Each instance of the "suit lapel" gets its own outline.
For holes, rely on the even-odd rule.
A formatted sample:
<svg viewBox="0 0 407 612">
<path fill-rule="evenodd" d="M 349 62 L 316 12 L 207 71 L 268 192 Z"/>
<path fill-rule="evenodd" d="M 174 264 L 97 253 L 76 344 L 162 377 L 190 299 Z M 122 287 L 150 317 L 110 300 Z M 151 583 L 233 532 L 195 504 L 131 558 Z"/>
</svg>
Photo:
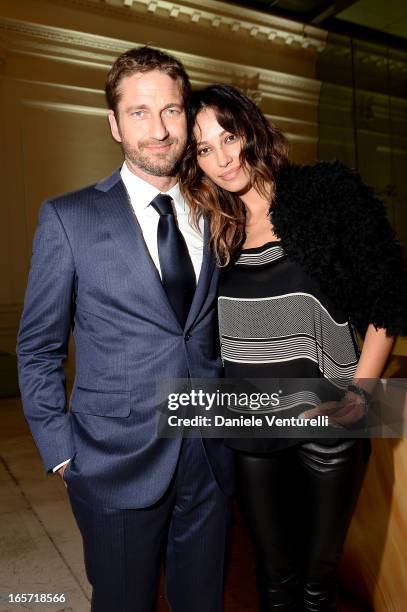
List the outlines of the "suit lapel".
<svg viewBox="0 0 407 612">
<path fill-rule="evenodd" d="M 134 273 L 135 281 L 143 283 L 145 291 L 150 294 L 153 300 L 163 305 L 163 318 L 171 317 L 181 333 L 182 329 L 172 308 L 162 284 L 160 276 L 146 246 L 140 226 L 132 210 L 128 195 L 118 170 L 109 177 L 96 185 L 98 203 L 97 210 L 100 216 L 100 221 L 110 234 Z M 209 247 L 210 230 L 209 221 L 205 219 L 204 228 L 203 260 L 197 286 L 186 323 L 185 329 L 191 328 L 201 309 L 207 293 L 215 266 L 215 261 Z"/>
<path fill-rule="evenodd" d="M 181 327 L 169 302 L 156 267 L 152 260 L 144 240 L 140 226 L 132 210 L 128 195 L 120 176 L 120 171 L 100 183 L 95 187 L 99 190 L 97 210 L 100 216 L 100 221 L 105 227 L 128 263 L 135 276 L 135 285 L 142 283 L 143 288 L 155 302 L 163 305 L 163 318 L 171 317 L 181 332 Z"/>
<path fill-rule="evenodd" d="M 201 309 L 207 294 L 215 265 L 215 261 L 209 247 L 210 232 L 209 221 L 205 218 L 204 225 L 204 233 L 203 256 L 202 264 L 197 286 L 186 323 L 185 329 L 190 328 L 193 324 Z"/>
</svg>

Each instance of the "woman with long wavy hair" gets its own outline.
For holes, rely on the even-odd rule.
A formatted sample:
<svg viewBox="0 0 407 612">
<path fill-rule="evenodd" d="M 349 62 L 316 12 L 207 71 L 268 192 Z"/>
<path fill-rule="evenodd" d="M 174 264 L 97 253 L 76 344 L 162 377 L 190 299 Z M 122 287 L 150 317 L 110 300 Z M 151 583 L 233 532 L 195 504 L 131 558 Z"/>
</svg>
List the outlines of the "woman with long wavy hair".
<svg viewBox="0 0 407 612">
<path fill-rule="evenodd" d="M 297 166 L 288 162 L 286 139 L 276 127 L 270 124 L 252 100 L 231 86 L 214 85 L 193 94 L 189 114 L 191 137 L 181 170 L 181 185 L 196 221 L 202 213 L 210 218 L 211 246 L 222 272 L 219 293 L 219 328 L 225 377 L 246 379 L 261 378 L 342 379 L 350 380 L 336 404 L 335 419 L 342 425 L 363 417 L 369 401 L 368 379 L 380 378 L 397 333 L 406 333 L 407 281 L 400 247 L 387 220 L 383 206 L 355 174 L 339 162 L 319 162 L 309 166 Z M 252 439 L 224 441 L 235 450 L 239 504 L 255 550 L 260 611 L 331 611 L 336 609 L 336 575 L 342 547 L 368 463 L 369 441 L 365 439 Z M 353 328 L 364 336 L 363 351 L 359 353 Z"/>
</svg>

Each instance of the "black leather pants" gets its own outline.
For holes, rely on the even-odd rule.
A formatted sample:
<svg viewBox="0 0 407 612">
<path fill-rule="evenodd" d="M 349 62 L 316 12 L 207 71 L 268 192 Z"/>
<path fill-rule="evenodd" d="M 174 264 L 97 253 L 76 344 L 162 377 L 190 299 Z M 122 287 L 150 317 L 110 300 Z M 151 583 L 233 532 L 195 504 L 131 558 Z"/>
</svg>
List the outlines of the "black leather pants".
<svg viewBox="0 0 407 612">
<path fill-rule="evenodd" d="M 369 446 L 369 440 L 343 440 L 334 446 L 324 446 L 316 442 L 309 442 L 264 455 L 258 455 L 236 452 L 239 500 L 243 518 L 252 540 L 256 557 L 257 583 L 260 600 L 259 612 L 280 611 L 333 612 L 336 608 L 336 576 L 342 548 L 366 469 Z"/>
</svg>

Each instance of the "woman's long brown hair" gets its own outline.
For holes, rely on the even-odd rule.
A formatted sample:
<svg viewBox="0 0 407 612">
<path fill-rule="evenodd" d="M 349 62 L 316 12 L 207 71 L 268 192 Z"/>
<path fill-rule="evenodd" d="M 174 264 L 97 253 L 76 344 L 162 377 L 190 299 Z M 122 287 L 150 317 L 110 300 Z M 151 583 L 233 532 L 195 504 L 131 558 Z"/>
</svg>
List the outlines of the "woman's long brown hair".
<svg viewBox="0 0 407 612">
<path fill-rule="evenodd" d="M 197 144 L 193 131 L 197 116 L 203 110 L 209 108 L 214 110 L 218 122 L 223 129 L 240 137 L 242 144 L 240 163 L 249 169 L 251 184 L 262 196 L 269 199 L 271 206 L 274 196 L 274 176 L 279 169 L 288 163 L 288 145 L 286 139 L 277 127 L 270 124 L 253 101 L 233 86 L 215 84 L 192 94 L 188 112 L 189 140 L 185 156 L 181 164 L 180 173 L 180 185 L 183 195 L 191 207 L 191 220 L 197 226 L 201 215 L 207 216 L 210 220 L 211 237 L 210 244 L 220 266 L 227 266 L 241 247 L 245 239 L 245 228 L 246 216 L 244 204 L 238 196 L 219 187 L 204 174 L 198 165 Z"/>
</svg>

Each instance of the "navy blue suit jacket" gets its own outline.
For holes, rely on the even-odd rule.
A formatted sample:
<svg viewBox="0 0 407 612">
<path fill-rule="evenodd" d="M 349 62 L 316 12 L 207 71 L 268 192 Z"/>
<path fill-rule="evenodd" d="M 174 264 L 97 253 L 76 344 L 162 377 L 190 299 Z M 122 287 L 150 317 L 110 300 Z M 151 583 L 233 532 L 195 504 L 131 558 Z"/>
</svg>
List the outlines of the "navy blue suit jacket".
<svg viewBox="0 0 407 612">
<path fill-rule="evenodd" d="M 158 272 L 149 254 L 118 171 L 96 185 L 44 202 L 35 237 L 31 267 L 18 339 L 19 377 L 25 415 L 47 471 L 72 456 L 66 475 L 71 491 L 83 499 L 115 508 L 133 508 L 150 506 L 163 495 L 173 476 L 182 440 L 157 438 L 155 384 L 158 379 L 185 378 L 210 378 L 222 376 L 215 336 L 215 312 L 218 272 L 208 248 L 208 227 L 206 223 L 203 264 L 185 329 L 181 328 L 164 291 Z M 225 492 L 231 493 L 232 473 L 230 452 L 219 440 L 205 440 L 206 454 L 215 476 Z M 72 409 L 67 412 L 63 366 L 71 327 L 74 335 L 76 348 L 76 377 L 70 403 Z"/>
</svg>

